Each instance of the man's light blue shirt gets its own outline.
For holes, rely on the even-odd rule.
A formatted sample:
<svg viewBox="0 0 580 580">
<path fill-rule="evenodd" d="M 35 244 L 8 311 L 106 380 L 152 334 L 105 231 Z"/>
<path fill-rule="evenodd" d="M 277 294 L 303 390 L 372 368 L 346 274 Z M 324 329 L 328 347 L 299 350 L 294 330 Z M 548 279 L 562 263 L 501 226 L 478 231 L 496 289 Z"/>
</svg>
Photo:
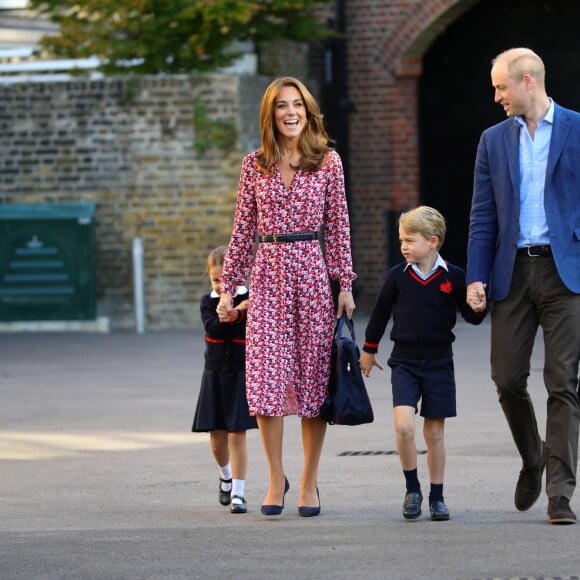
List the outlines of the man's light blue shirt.
<svg viewBox="0 0 580 580">
<path fill-rule="evenodd" d="M 520 190 L 520 213 L 518 247 L 523 247 L 531 245 L 546 245 L 550 243 L 549 233 L 544 206 L 544 191 L 546 170 L 553 124 L 554 104 L 550 98 L 550 107 L 546 115 L 539 123 L 532 139 L 522 116 L 515 117 L 515 121 L 520 125 L 519 144 Z"/>
<path fill-rule="evenodd" d="M 433 267 L 427 274 L 424 274 L 415 263 L 407 263 L 404 269 L 405 271 L 410 266 L 413 270 L 422 280 L 426 280 L 428 278 L 440 267 L 441 267 L 448 271 L 448 267 L 446 263 L 438 253 L 437 257 Z"/>
</svg>

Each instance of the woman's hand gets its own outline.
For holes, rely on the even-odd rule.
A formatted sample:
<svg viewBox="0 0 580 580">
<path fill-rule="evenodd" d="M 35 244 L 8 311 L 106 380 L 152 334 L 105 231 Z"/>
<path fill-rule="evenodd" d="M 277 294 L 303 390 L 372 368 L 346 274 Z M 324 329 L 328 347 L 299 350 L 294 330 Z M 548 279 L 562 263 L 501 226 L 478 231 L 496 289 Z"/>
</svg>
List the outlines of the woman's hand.
<svg viewBox="0 0 580 580">
<path fill-rule="evenodd" d="M 226 292 L 220 294 L 220 300 L 216 309 L 216 311 L 221 322 L 227 322 L 231 319 L 231 315 L 233 310 L 233 300 L 231 294 Z"/>
<path fill-rule="evenodd" d="M 337 318 L 341 317 L 343 312 L 346 312 L 348 318 L 351 319 L 355 306 L 354 299 L 351 291 L 340 291 L 338 297 L 338 305 Z"/>
</svg>

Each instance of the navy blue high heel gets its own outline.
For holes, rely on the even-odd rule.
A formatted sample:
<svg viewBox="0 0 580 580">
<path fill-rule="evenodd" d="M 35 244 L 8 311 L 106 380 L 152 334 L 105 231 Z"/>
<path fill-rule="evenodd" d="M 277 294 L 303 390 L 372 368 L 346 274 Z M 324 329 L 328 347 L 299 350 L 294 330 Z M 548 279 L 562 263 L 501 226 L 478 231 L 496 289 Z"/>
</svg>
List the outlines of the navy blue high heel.
<svg viewBox="0 0 580 580">
<path fill-rule="evenodd" d="M 285 486 L 282 505 L 270 504 L 263 504 L 261 507 L 261 511 L 262 515 L 267 516 L 274 516 L 279 515 L 283 512 L 284 506 L 285 496 L 289 489 L 290 485 L 286 477 L 285 478 Z"/>
<path fill-rule="evenodd" d="M 299 506 L 298 511 L 299 515 L 303 517 L 309 517 L 318 516 L 321 510 L 320 505 L 319 488 L 318 490 L 318 486 L 316 489 L 319 505 L 318 507 Z"/>
</svg>

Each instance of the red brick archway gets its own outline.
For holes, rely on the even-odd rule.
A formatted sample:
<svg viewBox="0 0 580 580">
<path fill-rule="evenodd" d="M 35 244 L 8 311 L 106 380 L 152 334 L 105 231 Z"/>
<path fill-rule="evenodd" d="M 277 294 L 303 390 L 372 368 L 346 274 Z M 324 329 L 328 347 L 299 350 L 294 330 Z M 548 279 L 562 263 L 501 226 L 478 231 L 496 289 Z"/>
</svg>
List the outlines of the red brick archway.
<svg viewBox="0 0 580 580">
<path fill-rule="evenodd" d="M 398 212 L 416 206 L 420 200 L 420 174 L 418 128 L 417 82 L 422 72 L 422 56 L 433 41 L 453 21 L 476 4 L 480 0 L 424 0 L 420 3 L 385 0 L 347 0 L 345 5 L 347 26 L 349 97 L 355 109 L 350 116 L 350 156 L 349 171 L 351 187 L 350 194 L 354 260 L 359 279 L 356 289 L 360 308 L 370 308 L 387 266 L 392 260 L 393 218 Z"/>
</svg>

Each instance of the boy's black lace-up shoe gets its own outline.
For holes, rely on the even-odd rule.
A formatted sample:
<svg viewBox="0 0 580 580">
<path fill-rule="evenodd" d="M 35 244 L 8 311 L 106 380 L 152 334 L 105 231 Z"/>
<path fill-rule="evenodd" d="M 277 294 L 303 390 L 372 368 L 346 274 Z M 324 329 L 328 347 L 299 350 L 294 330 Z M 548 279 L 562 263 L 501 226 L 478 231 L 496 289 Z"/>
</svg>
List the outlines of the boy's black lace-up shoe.
<svg viewBox="0 0 580 580">
<path fill-rule="evenodd" d="M 410 492 L 405 495 L 403 506 L 403 517 L 409 520 L 418 518 L 421 514 L 421 503 L 423 498 L 421 492 Z"/>
<path fill-rule="evenodd" d="M 432 521 L 445 521 L 450 519 L 450 514 L 448 508 L 442 500 L 436 500 L 430 503 L 430 513 Z"/>
</svg>

